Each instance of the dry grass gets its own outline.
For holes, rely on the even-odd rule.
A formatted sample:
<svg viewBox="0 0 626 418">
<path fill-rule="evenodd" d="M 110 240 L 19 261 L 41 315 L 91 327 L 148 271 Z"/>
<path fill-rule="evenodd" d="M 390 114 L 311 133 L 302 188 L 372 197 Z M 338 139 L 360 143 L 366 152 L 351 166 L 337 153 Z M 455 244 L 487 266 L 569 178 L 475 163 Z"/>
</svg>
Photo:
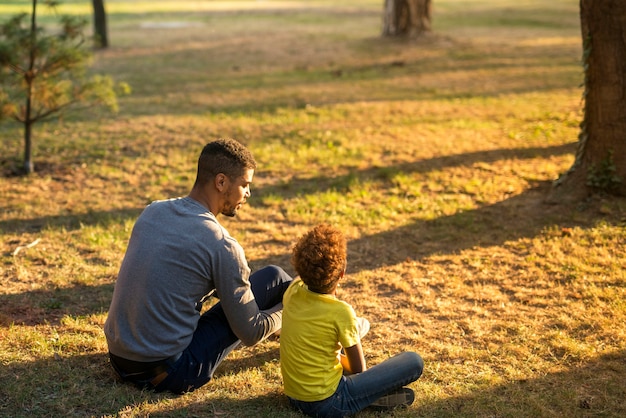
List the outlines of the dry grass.
<svg viewBox="0 0 626 418">
<path fill-rule="evenodd" d="M 216 136 L 233 136 L 249 144 L 260 164 L 250 203 L 237 219 L 223 222 L 244 246 L 253 269 L 272 262 L 289 268 L 289 247 L 299 235 L 317 222 L 330 221 L 342 227 L 349 236 L 350 266 L 340 294 L 373 324 L 364 346 L 370 365 L 402 350 L 416 350 L 426 359 L 426 373 L 413 387 L 419 396 L 414 406 L 393 416 L 489 417 L 624 416 L 626 362 L 625 244 L 626 200 L 601 195 L 572 207 L 543 203 L 552 181 L 572 164 L 581 113 L 580 41 L 575 1 L 435 1 L 435 35 L 417 41 L 401 42 L 379 39 L 381 4 L 371 1 L 324 2 L 135 2 L 132 10 L 122 10 L 123 2 L 108 2 L 113 47 L 97 56 L 94 68 L 131 84 L 135 93 L 122 99 L 120 116 L 82 112 L 68 116 L 63 124 L 51 122 L 36 129 L 36 175 L 28 178 L 13 176 L 21 148 L 18 128 L 0 125 L 3 142 L 0 185 L 0 416 L 268 416 L 298 417 L 287 407 L 282 392 L 276 340 L 236 351 L 223 365 L 212 383 L 194 393 L 179 397 L 138 391 L 119 382 L 109 368 L 102 329 L 117 272 L 133 222 L 148 201 L 186 194 L 192 182 L 196 155 L 203 144 Z"/>
</svg>

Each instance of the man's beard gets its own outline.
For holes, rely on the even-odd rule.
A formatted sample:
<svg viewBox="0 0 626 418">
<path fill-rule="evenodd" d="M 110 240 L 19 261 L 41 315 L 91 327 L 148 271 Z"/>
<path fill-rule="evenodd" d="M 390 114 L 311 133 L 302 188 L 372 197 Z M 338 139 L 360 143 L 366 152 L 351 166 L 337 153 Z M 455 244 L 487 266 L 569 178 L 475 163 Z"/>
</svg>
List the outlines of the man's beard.
<svg viewBox="0 0 626 418">
<path fill-rule="evenodd" d="M 221 213 L 225 216 L 230 217 L 235 217 L 240 207 L 241 208 L 245 202 L 245 200 L 243 200 L 230 207 L 225 208 Z M 232 195 L 230 188 L 226 193 L 226 200 L 228 201 Z"/>
<path fill-rule="evenodd" d="M 227 208 L 222 211 L 222 215 L 229 217 L 235 217 L 241 205 L 239 204 L 238 204 L 233 207 Z"/>
</svg>

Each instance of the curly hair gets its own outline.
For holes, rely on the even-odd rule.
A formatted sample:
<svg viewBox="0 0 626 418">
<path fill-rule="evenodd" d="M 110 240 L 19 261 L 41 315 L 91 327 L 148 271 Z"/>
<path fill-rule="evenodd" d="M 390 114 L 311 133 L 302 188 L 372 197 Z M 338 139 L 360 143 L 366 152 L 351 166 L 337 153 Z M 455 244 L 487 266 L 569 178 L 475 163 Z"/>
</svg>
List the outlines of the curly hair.
<svg viewBox="0 0 626 418">
<path fill-rule="evenodd" d="M 256 162 L 250 151 L 242 143 L 230 138 L 221 138 L 205 145 L 198 159 L 198 163 L 196 183 L 205 184 L 213 179 L 218 174 L 222 173 L 231 178 L 240 176 L 248 169 L 256 169 Z"/>
<path fill-rule="evenodd" d="M 319 224 L 300 238 L 293 248 L 291 261 L 298 274 L 309 289 L 318 293 L 328 294 L 333 292 L 346 267 L 347 257 L 347 242 L 343 233 L 333 226 L 326 224 Z"/>
</svg>

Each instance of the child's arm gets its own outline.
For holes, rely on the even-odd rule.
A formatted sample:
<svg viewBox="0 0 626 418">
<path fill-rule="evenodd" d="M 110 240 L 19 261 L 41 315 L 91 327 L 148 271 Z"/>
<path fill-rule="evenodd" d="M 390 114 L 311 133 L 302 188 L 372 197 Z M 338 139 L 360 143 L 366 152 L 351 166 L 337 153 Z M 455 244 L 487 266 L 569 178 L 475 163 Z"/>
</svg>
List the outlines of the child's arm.
<svg viewBox="0 0 626 418">
<path fill-rule="evenodd" d="M 355 345 L 350 347 L 344 348 L 345 351 L 345 355 L 341 354 L 340 360 L 345 373 L 348 374 L 353 374 L 362 372 L 366 370 L 366 364 L 363 353 L 362 347 L 360 342 Z"/>
</svg>

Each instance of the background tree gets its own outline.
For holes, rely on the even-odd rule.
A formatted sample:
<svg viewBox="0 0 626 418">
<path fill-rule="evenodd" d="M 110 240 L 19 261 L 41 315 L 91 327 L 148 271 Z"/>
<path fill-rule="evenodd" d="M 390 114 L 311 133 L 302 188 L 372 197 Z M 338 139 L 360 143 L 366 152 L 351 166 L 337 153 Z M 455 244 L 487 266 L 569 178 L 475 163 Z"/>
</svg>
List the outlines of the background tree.
<svg viewBox="0 0 626 418">
<path fill-rule="evenodd" d="M 106 13 L 103 0 L 92 0 L 93 9 L 94 17 L 94 25 L 93 23 L 94 31 L 95 45 L 99 48 L 107 48 L 109 45 L 107 25 L 107 20 Z"/>
<path fill-rule="evenodd" d="M 583 43 L 584 85 L 584 116 L 581 127 L 575 161 L 569 171 L 558 180 L 549 200 L 576 200 L 588 196 L 590 192 L 599 190 L 626 196 L 626 31 L 626 2 L 622 0 L 580 0 L 581 27 Z"/>
<path fill-rule="evenodd" d="M 385 0 L 382 32 L 383 36 L 394 36 L 415 37 L 431 30 L 431 0 Z"/>
<path fill-rule="evenodd" d="M 71 105 L 81 103 L 87 106 L 102 104 L 114 111 L 117 111 L 117 97 L 114 83 L 110 77 L 98 75 L 87 78 L 86 71 L 91 55 L 85 47 L 83 31 L 86 24 L 86 20 L 73 17 L 61 17 L 61 29 L 58 34 L 47 35 L 42 28 L 37 26 L 36 19 L 37 0 L 33 0 L 30 20 L 27 14 L 21 14 L 14 17 L 0 27 L 0 119 L 11 118 L 24 125 L 24 169 L 27 174 L 34 171 L 32 156 L 32 128 L 35 123 L 60 113 Z M 119 92 L 128 92 L 128 85 L 118 84 Z"/>
</svg>

